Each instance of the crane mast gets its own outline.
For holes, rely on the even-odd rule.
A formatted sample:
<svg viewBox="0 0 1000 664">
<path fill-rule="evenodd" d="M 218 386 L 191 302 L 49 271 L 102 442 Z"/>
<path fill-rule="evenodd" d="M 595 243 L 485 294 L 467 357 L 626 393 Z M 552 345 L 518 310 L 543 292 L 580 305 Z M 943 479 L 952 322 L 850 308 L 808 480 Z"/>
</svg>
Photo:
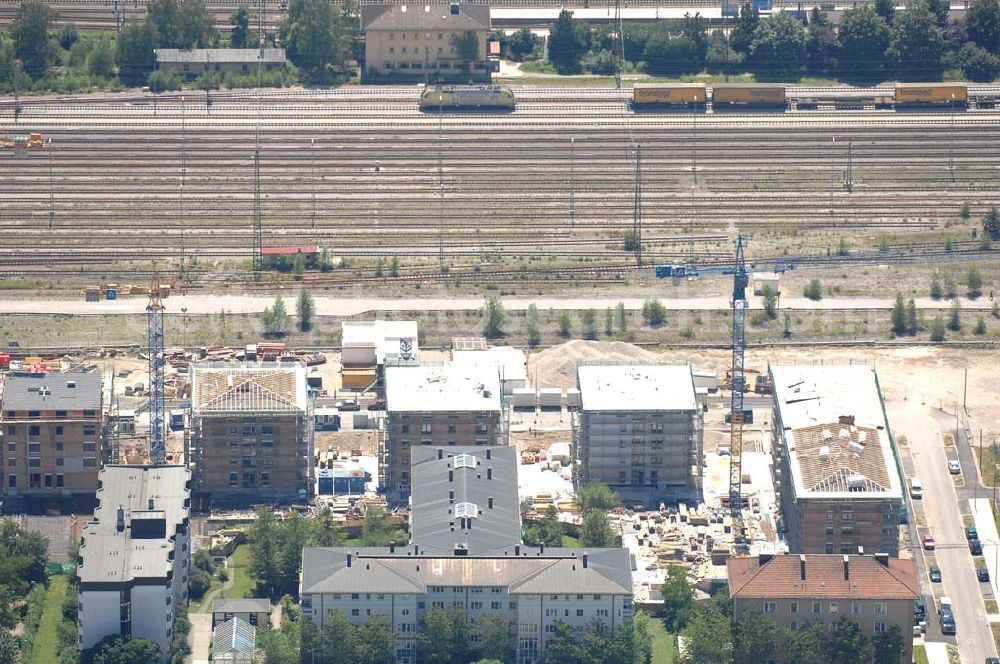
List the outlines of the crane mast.
<svg viewBox="0 0 1000 664">
<path fill-rule="evenodd" d="M 150 431 L 150 464 L 156 465 L 165 463 L 165 437 L 164 422 L 165 418 L 164 375 L 165 356 L 164 345 L 164 306 L 161 299 L 160 283 L 157 275 L 150 290 L 150 297 L 147 307 L 149 391 Z"/>
<path fill-rule="evenodd" d="M 741 495 L 742 471 L 743 406 L 745 385 L 744 358 L 746 341 L 745 324 L 747 302 L 746 291 L 749 280 L 745 261 L 743 236 L 737 236 L 733 276 L 733 290 L 731 304 L 733 316 L 732 327 L 731 404 L 731 419 L 729 500 L 734 541 L 737 552 L 747 546 L 745 528 L 742 516 L 742 500 Z"/>
</svg>

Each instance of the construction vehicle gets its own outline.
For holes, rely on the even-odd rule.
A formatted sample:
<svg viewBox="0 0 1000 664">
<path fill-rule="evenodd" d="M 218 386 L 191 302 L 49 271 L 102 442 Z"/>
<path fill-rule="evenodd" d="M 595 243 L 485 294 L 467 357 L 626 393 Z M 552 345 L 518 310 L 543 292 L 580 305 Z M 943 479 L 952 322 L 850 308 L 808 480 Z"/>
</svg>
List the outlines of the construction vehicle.
<svg viewBox="0 0 1000 664">
<path fill-rule="evenodd" d="M 27 136 L 16 136 L 12 139 L 5 139 L 0 144 L 3 148 L 12 149 L 29 149 L 27 150 L 42 149 L 45 147 L 45 143 L 40 132 L 33 132 Z"/>
</svg>

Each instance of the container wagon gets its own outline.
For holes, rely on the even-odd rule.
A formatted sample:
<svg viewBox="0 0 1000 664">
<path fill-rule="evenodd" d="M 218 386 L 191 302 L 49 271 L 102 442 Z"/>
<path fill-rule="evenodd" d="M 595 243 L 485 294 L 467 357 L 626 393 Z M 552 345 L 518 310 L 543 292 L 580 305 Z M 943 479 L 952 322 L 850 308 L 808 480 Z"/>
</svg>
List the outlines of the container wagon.
<svg viewBox="0 0 1000 664">
<path fill-rule="evenodd" d="M 515 109 L 516 104 L 514 95 L 510 88 L 503 86 L 438 86 L 430 88 L 426 88 L 421 95 L 419 105 L 421 111 L 436 111 L 471 110 L 490 109 L 511 111 Z"/>
<path fill-rule="evenodd" d="M 967 108 L 968 102 L 968 89 L 966 83 L 897 83 L 895 87 L 894 100 L 896 110 L 903 110 L 921 108 L 936 108 L 944 110 L 963 110 Z"/>
<path fill-rule="evenodd" d="M 706 107 L 707 87 L 702 83 L 679 83 L 677 84 L 636 84 L 633 89 L 633 96 L 631 102 L 632 109 L 637 111 L 648 110 L 687 109 L 702 110 Z"/>
<path fill-rule="evenodd" d="M 783 110 L 787 108 L 786 90 L 784 85 L 760 84 L 720 84 L 712 87 L 712 103 L 714 111 L 739 110 Z"/>
</svg>

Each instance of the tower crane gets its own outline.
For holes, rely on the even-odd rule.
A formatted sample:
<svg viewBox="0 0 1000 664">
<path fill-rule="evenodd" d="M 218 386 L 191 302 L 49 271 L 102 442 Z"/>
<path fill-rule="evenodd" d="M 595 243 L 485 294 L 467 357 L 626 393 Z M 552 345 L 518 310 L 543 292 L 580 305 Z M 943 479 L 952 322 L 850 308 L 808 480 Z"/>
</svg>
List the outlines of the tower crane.
<svg viewBox="0 0 1000 664">
<path fill-rule="evenodd" d="M 164 343 L 164 308 L 158 274 L 150 290 L 147 308 L 149 389 L 150 433 L 150 465 L 156 465 L 165 463 L 165 437 L 164 422 L 165 418 L 164 373 L 165 360 Z"/>
<path fill-rule="evenodd" d="M 731 306 L 733 315 L 732 328 L 731 405 L 731 428 L 729 474 L 729 501 L 735 549 L 738 552 L 747 552 L 748 544 L 743 521 L 741 492 L 742 475 L 743 406 L 745 385 L 744 358 L 746 341 L 745 324 L 747 301 L 746 291 L 749 281 L 744 254 L 744 240 L 742 235 L 737 235 L 733 275 L 733 288 Z"/>
</svg>

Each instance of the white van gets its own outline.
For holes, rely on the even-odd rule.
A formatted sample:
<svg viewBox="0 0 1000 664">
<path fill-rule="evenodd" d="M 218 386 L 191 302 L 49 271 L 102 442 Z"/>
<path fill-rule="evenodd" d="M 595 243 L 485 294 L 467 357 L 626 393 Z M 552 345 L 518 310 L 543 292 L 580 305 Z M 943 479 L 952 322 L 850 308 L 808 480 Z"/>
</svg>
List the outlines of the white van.
<svg viewBox="0 0 1000 664">
<path fill-rule="evenodd" d="M 922 499 L 923 492 L 922 489 L 922 485 L 918 477 L 915 476 L 910 478 L 910 495 L 912 499 Z"/>
</svg>

